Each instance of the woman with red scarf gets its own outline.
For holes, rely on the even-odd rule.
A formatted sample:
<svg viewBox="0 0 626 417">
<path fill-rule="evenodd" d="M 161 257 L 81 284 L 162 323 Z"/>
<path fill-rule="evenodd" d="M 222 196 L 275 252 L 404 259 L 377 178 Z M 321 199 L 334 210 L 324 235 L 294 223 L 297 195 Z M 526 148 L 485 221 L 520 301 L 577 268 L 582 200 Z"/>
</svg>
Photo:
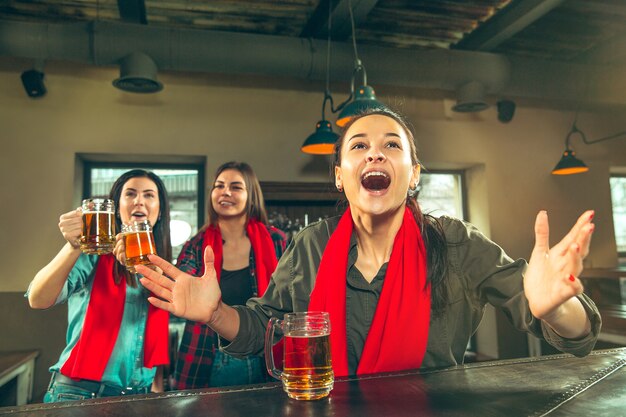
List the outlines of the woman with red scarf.
<svg viewBox="0 0 626 417">
<path fill-rule="evenodd" d="M 31 308 L 45 309 L 64 302 L 68 305 L 67 345 L 61 354 L 58 362 L 51 367 L 52 377 L 43 402 L 55 402 L 144 393 L 162 390 L 162 381 L 155 377 L 158 366 L 169 364 L 168 347 L 168 313 L 145 302 L 148 292 L 113 254 L 88 255 L 81 252 L 78 241 L 82 231 L 82 211 L 77 209 L 60 216 L 59 227 L 66 243 L 52 261 L 38 272 L 29 287 L 27 294 Z M 152 223 L 157 252 L 162 258 L 171 259 L 169 204 L 165 187 L 161 179 L 152 172 L 136 169 L 122 174 L 113 184 L 109 196 L 115 203 L 116 230 L 121 230 L 122 223 L 147 220 Z M 119 234 L 114 252 L 119 254 L 125 251 Z"/>
<path fill-rule="evenodd" d="M 207 223 L 198 233 L 185 244 L 178 258 L 177 267 L 188 274 L 200 276 L 204 273 L 203 255 L 206 248 L 211 247 L 214 254 L 214 269 L 221 293 L 222 302 L 228 305 L 245 304 L 248 299 L 264 294 L 279 258 L 285 248 L 286 240 L 284 233 L 269 225 L 261 189 L 256 175 L 248 164 L 239 162 L 229 162 L 218 167 L 210 196 Z M 174 374 L 174 389 L 186 389 L 257 383 L 266 381 L 267 375 L 263 358 L 255 355 L 241 359 L 226 354 L 219 349 L 220 341 L 216 333 L 203 323 L 188 321 L 185 326 Z"/>
<path fill-rule="evenodd" d="M 328 311 L 330 316 L 332 360 L 335 377 L 419 368 L 450 366 L 462 363 L 468 341 L 479 325 L 487 302 L 502 310 L 514 326 L 543 339 L 560 350 L 582 356 L 590 353 L 598 336 L 601 321 L 594 303 L 585 294 L 578 278 L 591 241 L 593 210 L 583 213 L 567 235 L 553 247 L 549 247 L 548 217 L 545 211 L 538 213 L 535 223 L 535 245 L 529 261 L 510 259 L 504 251 L 469 224 L 449 217 L 436 218 L 422 213 L 416 200 L 420 166 L 412 133 L 400 116 L 388 110 L 375 110 L 359 115 L 344 128 L 335 148 L 335 186 L 345 193 L 349 206 L 343 216 L 311 225 L 298 234 L 281 259 L 264 296 L 233 308 L 222 303 L 212 266 L 214 256 L 208 247 L 205 256 L 205 275 L 198 281 L 155 257 L 154 262 L 161 267 L 165 276 L 147 271 L 142 282 L 160 297 L 148 299 L 156 306 L 207 324 L 231 343 L 225 349 L 232 354 L 249 354 L 263 350 L 263 335 L 268 318 L 299 311 Z"/>
</svg>

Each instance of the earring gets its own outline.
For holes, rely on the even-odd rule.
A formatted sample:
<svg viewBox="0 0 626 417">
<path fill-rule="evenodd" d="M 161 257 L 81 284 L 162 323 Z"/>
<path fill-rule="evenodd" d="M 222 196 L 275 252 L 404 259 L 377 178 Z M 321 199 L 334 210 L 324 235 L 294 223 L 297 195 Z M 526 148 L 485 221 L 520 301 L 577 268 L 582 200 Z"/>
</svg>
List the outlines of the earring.
<svg viewBox="0 0 626 417">
<path fill-rule="evenodd" d="M 343 188 L 339 183 L 337 186 L 336 184 L 337 191 L 341 193 L 342 191 L 343 193 Z"/>
</svg>

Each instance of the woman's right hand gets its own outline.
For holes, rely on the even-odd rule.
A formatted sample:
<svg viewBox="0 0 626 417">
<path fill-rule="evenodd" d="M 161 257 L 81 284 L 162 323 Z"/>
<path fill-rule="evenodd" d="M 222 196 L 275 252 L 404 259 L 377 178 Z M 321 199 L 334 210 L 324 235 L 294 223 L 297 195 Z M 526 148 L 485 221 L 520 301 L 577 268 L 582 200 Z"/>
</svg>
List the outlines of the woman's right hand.
<svg viewBox="0 0 626 417">
<path fill-rule="evenodd" d="M 77 249 L 81 246 L 79 240 L 82 234 L 82 212 L 81 208 L 76 208 L 78 209 L 62 214 L 60 217 L 58 226 L 64 238 L 73 248 Z"/>
<path fill-rule="evenodd" d="M 210 324 L 215 321 L 214 313 L 221 307 L 225 306 L 221 301 L 221 293 L 214 266 L 214 255 L 210 246 L 205 249 L 204 257 L 205 273 L 201 278 L 194 277 L 185 273 L 156 255 L 148 255 L 151 262 L 162 270 L 162 274 L 143 265 L 137 265 L 135 270 L 142 275 L 141 283 L 156 296 L 149 297 L 148 301 L 156 307 L 163 309 L 175 315 L 190 320 Z"/>
</svg>

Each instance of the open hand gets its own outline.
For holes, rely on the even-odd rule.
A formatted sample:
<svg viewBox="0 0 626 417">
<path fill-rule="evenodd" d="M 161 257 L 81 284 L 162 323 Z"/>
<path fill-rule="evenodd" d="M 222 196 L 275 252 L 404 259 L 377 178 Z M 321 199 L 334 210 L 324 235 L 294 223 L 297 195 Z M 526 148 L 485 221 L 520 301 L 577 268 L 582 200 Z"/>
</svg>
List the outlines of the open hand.
<svg viewBox="0 0 626 417">
<path fill-rule="evenodd" d="M 535 244 L 524 279 L 524 290 L 533 316 L 549 322 L 559 318 L 562 312 L 561 307 L 574 296 L 583 292 L 583 287 L 578 277 L 583 269 L 582 261 L 588 254 L 594 225 L 592 221 L 594 212 L 590 210 L 582 214 L 569 232 L 561 241 L 551 248 L 549 246 L 549 228 L 547 212 L 543 211 L 538 213 L 535 224 Z"/>
<path fill-rule="evenodd" d="M 161 273 L 143 265 L 136 265 L 136 271 L 143 275 L 140 282 L 155 295 L 148 298 L 150 303 L 177 316 L 194 321 L 206 323 L 210 322 L 221 301 L 221 293 L 214 266 L 214 255 L 211 247 L 207 247 L 204 254 L 205 272 L 201 278 L 194 277 L 185 273 L 156 255 L 149 255 L 150 261 L 163 272 Z"/>
</svg>

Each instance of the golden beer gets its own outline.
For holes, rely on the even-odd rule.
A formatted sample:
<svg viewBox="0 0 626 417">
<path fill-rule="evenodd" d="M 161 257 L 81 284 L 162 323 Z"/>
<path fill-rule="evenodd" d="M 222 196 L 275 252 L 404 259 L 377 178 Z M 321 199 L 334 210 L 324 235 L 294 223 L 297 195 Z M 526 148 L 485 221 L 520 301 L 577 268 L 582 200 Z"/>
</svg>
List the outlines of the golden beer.
<svg viewBox="0 0 626 417">
<path fill-rule="evenodd" d="M 268 321 L 265 338 L 265 350 L 266 366 L 270 375 L 282 381 L 284 390 L 290 398 L 301 400 L 314 400 L 323 398 L 329 395 L 334 386 L 334 373 L 332 367 L 330 339 L 331 325 L 328 312 L 311 311 L 309 312 L 298 312 L 285 314 L 283 321 L 274 316 Z M 283 347 L 283 367 L 282 371 L 276 367 L 273 354 L 275 328 L 280 328 L 284 336 Z"/>
<path fill-rule="evenodd" d="M 129 271 L 135 272 L 134 267 L 139 264 L 150 265 L 151 263 L 146 255 L 156 253 L 156 247 L 152 231 L 138 231 L 136 232 L 128 232 L 123 235 L 125 246 L 126 259 L 125 264 Z"/>
<path fill-rule="evenodd" d="M 150 224 L 147 220 L 140 222 L 134 222 L 128 225 L 124 224 L 122 230 L 125 247 L 125 254 L 126 258 L 125 265 L 130 272 L 135 273 L 135 266 L 140 264 L 145 265 L 151 265 L 147 255 L 152 254 L 156 254 L 156 246 L 152 229 Z"/>
<path fill-rule="evenodd" d="M 82 235 L 79 241 L 81 250 L 87 254 L 103 254 L 112 252 L 115 242 L 115 220 L 113 211 L 83 211 L 82 222 Z"/>
<path fill-rule="evenodd" d="M 327 396 L 333 388 L 334 380 L 334 375 L 331 362 L 329 335 L 313 336 L 291 336 L 284 337 L 284 364 L 281 377 L 284 388 L 290 398 L 304 400 L 314 400 Z"/>
</svg>

